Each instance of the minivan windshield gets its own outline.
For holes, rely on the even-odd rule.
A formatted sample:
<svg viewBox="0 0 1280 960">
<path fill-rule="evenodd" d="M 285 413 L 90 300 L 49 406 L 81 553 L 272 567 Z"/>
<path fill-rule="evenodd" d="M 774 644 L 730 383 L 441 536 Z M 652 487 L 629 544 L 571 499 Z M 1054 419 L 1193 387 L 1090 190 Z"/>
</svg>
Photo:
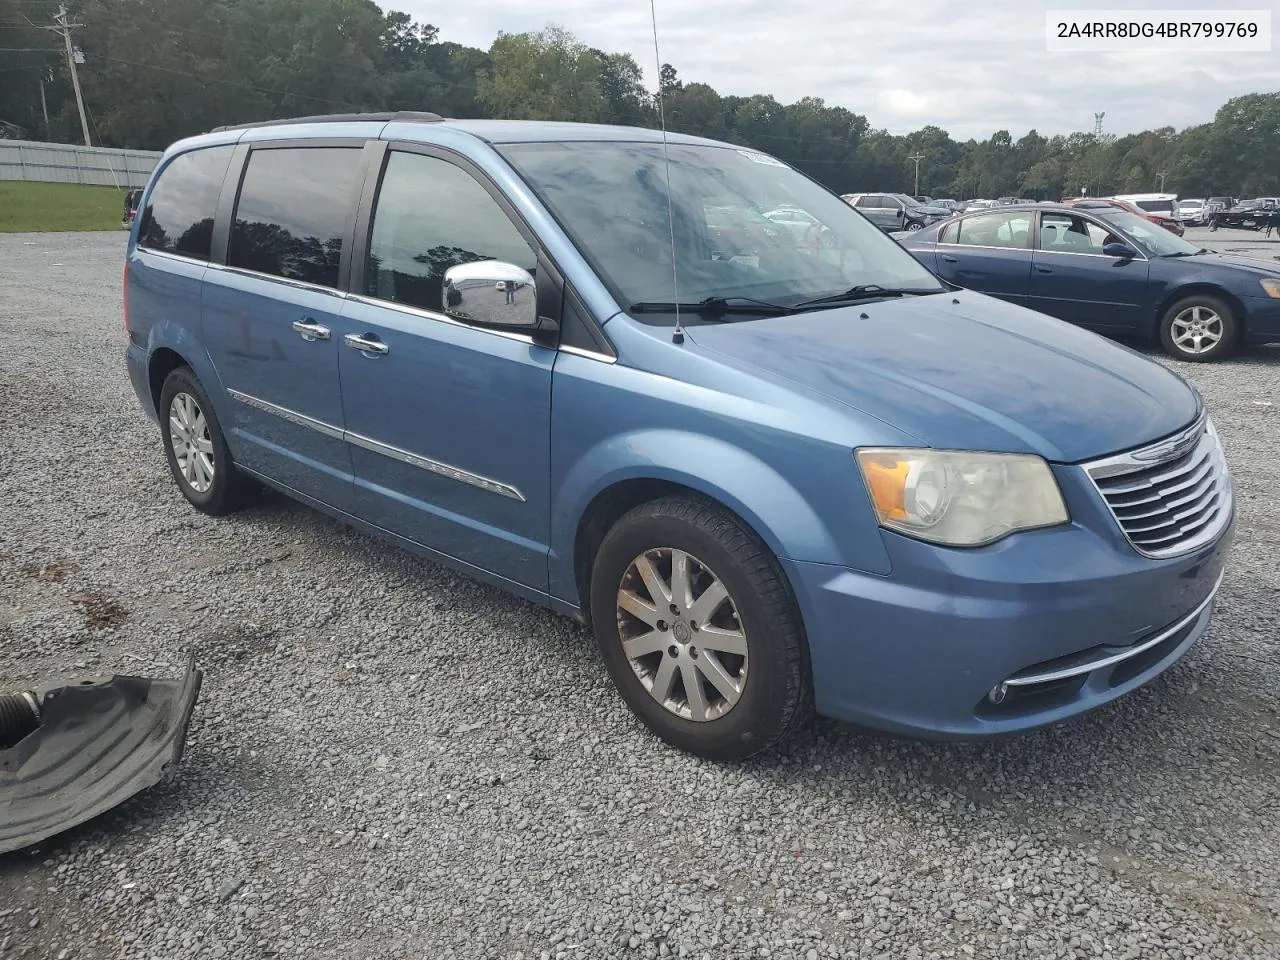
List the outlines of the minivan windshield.
<svg viewBox="0 0 1280 960">
<path fill-rule="evenodd" d="M 639 304 L 747 300 L 762 302 L 787 307 L 858 291 L 862 296 L 941 293 L 945 288 L 904 249 L 838 197 L 781 162 L 754 151 L 706 145 L 670 144 L 670 208 L 663 145 L 651 142 L 558 142 L 501 145 L 500 152 L 521 174 L 628 310 Z M 655 322 L 672 323 L 672 316 L 658 310 Z"/>
</svg>

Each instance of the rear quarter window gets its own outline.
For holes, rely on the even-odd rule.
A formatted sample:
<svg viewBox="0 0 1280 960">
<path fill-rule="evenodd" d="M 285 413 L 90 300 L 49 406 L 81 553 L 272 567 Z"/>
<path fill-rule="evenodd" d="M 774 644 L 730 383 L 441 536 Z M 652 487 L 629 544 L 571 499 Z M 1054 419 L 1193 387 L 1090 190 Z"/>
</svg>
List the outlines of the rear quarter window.
<svg viewBox="0 0 1280 960">
<path fill-rule="evenodd" d="M 228 145 L 196 150 L 178 155 L 164 167 L 151 190 L 146 207 L 142 214 L 138 243 L 143 248 L 176 254 L 204 261 L 209 261 L 216 205 L 234 148 Z"/>
<path fill-rule="evenodd" d="M 355 193 L 359 186 L 362 142 L 348 147 L 263 148 L 252 150 L 241 188 L 230 238 L 228 264 L 255 272 L 332 288 L 338 285 L 339 266 Z"/>
</svg>

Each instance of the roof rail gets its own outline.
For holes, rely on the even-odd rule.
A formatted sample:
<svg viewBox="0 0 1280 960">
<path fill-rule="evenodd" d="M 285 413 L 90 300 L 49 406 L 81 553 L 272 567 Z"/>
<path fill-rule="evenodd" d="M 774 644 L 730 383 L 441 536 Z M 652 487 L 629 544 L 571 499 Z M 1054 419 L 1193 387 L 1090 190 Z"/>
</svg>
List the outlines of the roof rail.
<svg viewBox="0 0 1280 960">
<path fill-rule="evenodd" d="M 217 126 L 210 132 L 216 132 L 308 123 L 347 122 L 442 122 L 445 118 L 435 113 L 422 111 L 397 111 L 391 112 L 353 113 L 320 115 Z"/>
</svg>

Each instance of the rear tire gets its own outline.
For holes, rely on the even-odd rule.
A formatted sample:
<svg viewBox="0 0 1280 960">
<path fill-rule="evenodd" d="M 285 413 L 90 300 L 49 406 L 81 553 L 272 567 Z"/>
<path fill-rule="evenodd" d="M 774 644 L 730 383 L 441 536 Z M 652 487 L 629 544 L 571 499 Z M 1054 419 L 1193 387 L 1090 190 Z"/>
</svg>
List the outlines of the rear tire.
<svg viewBox="0 0 1280 960">
<path fill-rule="evenodd" d="M 591 620 L 602 657 L 621 696 L 652 732 L 671 745 L 711 760 L 739 760 L 764 751 L 808 724 L 812 717 L 812 682 L 807 645 L 797 606 L 777 560 L 762 541 L 735 516 L 709 500 L 682 494 L 641 505 L 622 517 L 605 537 L 594 559 L 590 590 Z"/>
<path fill-rule="evenodd" d="M 1225 300 L 1208 294 L 1193 294 L 1172 304 L 1163 316 L 1160 326 L 1160 340 L 1166 352 L 1178 359 L 1194 362 L 1207 362 L 1219 360 L 1231 353 L 1238 342 L 1239 328 L 1235 312 Z"/>
<path fill-rule="evenodd" d="M 259 489 L 256 483 L 237 470 L 232 462 L 222 429 L 207 394 L 189 367 L 178 367 L 167 376 L 161 390 L 158 411 L 166 459 L 172 476 L 184 497 L 199 511 L 214 516 L 225 515 L 245 506 Z"/>
</svg>

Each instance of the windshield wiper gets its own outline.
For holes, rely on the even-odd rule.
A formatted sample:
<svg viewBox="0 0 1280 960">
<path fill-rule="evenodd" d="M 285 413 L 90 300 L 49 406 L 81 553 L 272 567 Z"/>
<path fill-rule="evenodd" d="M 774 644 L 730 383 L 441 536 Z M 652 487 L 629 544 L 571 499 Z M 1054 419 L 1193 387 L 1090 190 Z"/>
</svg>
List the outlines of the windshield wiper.
<svg viewBox="0 0 1280 960">
<path fill-rule="evenodd" d="M 793 312 L 793 308 L 780 304 L 744 297 L 709 297 L 697 302 L 651 301 L 643 301 L 631 304 L 627 311 L 631 313 L 673 313 L 678 311 L 694 313 L 701 315 L 721 316 L 727 313 L 771 315 L 780 315 Z"/>
<path fill-rule="evenodd" d="M 942 290 L 902 288 L 887 288 L 878 284 L 863 284 L 857 285 L 842 293 L 802 301 L 792 306 L 793 311 L 816 306 L 835 305 L 860 302 L 865 300 L 909 296 L 925 295 L 943 292 Z"/>
</svg>

